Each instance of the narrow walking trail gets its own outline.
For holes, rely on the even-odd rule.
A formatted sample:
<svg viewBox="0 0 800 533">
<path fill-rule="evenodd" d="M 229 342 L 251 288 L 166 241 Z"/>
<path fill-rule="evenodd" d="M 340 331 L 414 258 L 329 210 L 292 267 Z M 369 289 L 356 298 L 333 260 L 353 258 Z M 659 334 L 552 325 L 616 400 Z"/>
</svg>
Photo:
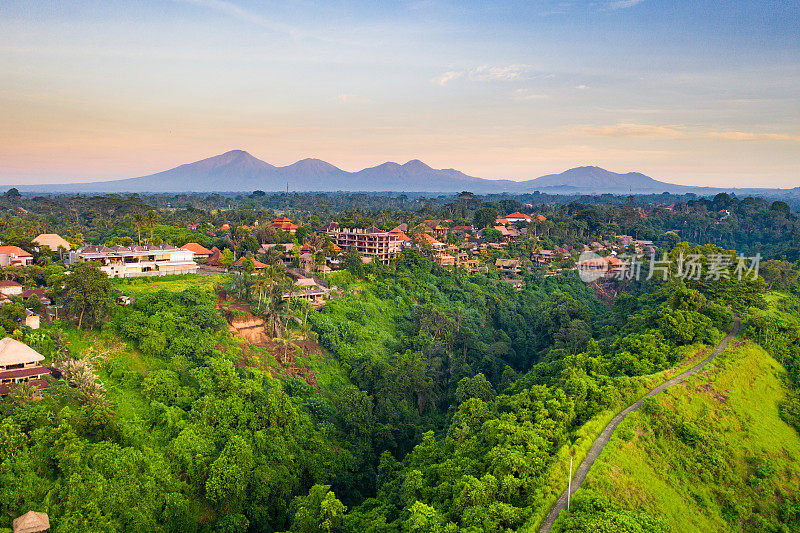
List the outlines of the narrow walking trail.
<svg viewBox="0 0 800 533">
<path fill-rule="evenodd" d="M 704 367 L 724 351 L 731 339 L 738 334 L 741 320 L 737 317 L 731 330 L 707 358 L 692 368 L 660 385 L 649 392 L 643 398 L 632 404 L 615 416 L 612 420 L 603 430 L 593 444 L 586 457 L 575 472 L 572 482 L 572 489 L 571 494 L 573 494 L 580 488 L 593 464 L 608 443 L 616 428 L 628 414 L 639 409 L 643 402 L 644 398 L 652 397 L 662 392 L 669 387 L 681 383 Z M 548 515 L 539 528 L 539 533 L 548 533 L 552 527 L 561 511 L 566 508 L 568 490 L 565 490 L 551 509 Z"/>
</svg>

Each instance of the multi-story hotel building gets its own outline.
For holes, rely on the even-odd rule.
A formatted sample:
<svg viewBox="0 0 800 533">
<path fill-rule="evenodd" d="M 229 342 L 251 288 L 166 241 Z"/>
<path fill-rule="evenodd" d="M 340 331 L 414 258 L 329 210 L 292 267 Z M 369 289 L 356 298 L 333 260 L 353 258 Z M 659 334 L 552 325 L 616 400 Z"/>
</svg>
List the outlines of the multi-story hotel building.
<svg viewBox="0 0 800 533">
<path fill-rule="evenodd" d="M 359 228 L 340 228 L 338 223 L 332 222 L 323 228 L 324 232 L 330 236 L 333 243 L 343 249 L 350 247 L 354 248 L 364 256 L 370 256 L 383 264 L 387 264 L 397 257 L 401 249 L 401 242 L 397 234 L 381 230 L 374 226 L 365 229 Z"/>
</svg>

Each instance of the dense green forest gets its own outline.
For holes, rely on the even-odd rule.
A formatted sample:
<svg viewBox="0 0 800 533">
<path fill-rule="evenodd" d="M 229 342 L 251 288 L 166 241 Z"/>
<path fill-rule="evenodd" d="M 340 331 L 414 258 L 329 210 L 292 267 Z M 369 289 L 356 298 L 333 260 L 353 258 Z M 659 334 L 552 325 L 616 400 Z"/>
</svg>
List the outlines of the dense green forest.
<svg viewBox="0 0 800 533">
<path fill-rule="evenodd" d="M 609 195 L 579 197 L 536 195 L 479 197 L 467 192 L 458 195 L 433 198 L 360 194 L 253 194 L 235 196 L 209 195 L 147 196 L 133 195 L 22 197 L 9 191 L 0 197 L 0 234 L 4 243 L 29 248 L 33 237 L 39 233 L 57 230 L 77 245 L 84 243 L 131 244 L 145 237 L 155 244 L 163 242 L 179 245 L 192 241 L 221 248 L 229 246 L 228 236 L 215 230 L 225 222 L 245 226 L 262 225 L 245 234 L 236 244 L 237 252 L 256 252 L 261 242 L 303 242 L 308 233 L 334 219 L 346 227 L 375 225 L 387 230 L 401 223 L 416 224 L 425 219 L 447 219 L 456 224 L 474 224 L 480 229 L 509 212 L 534 210 L 548 219 L 530 223 L 531 234 L 538 238 L 540 248 L 563 246 L 573 247 L 621 234 L 651 240 L 668 249 L 681 241 L 697 244 L 715 244 L 751 256 L 759 253 L 763 258 L 796 262 L 800 259 L 800 223 L 791 206 L 784 202 L 751 197 L 739 198 L 722 193 L 712 198 L 667 195 L 622 197 Z M 293 236 L 272 230 L 264 225 L 283 212 L 302 224 L 297 236 Z"/>
<path fill-rule="evenodd" d="M 0 401 L 0 531 L 29 508 L 48 512 L 55 532 L 92 531 L 304 532 L 329 531 L 534 531 L 565 486 L 570 453 L 580 462 L 596 436 L 617 411 L 705 354 L 740 315 L 756 370 L 769 373 L 776 420 L 800 432 L 800 224 L 787 204 L 751 198 L 717 197 L 618 198 L 477 197 L 468 193 L 436 198 L 365 195 L 266 195 L 27 197 L 7 193 L 1 197 L 0 239 L 33 252 L 34 265 L 0 269 L 1 276 L 41 290 L 58 305 L 59 317 L 36 330 L 20 326 L 27 309 L 42 309 L 36 297 L 0 305 L 0 332 L 33 346 L 61 376 L 41 392 L 22 385 Z M 408 248 L 391 264 L 367 263 L 350 251 L 341 257 L 343 269 L 326 278 L 336 296 L 317 309 L 283 296 L 293 285 L 276 253 L 257 253 L 263 243 L 326 245 L 316 230 L 333 219 L 348 227 L 375 225 L 385 229 L 435 218 L 482 228 L 515 209 L 540 213 L 520 239 L 480 256 L 487 266 L 476 273 L 436 266 L 426 247 Z M 716 491 L 713 477 L 679 499 L 695 512 L 724 508 L 714 528 L 778 531 L 797 529 L 796 483 L 726 441 L 708 418 L 688 412 L 696 402 L 688 395 L 672 401 L 659 399 L 630 423 L 661 440 L 621 439 L 643 453 L 656 441 L 669 459 L 706 438 L 722 447 L 713 471 L 731 457 L 751 465 L 725 475 L 724 492 Z M 267 263 L 259 273 L 248 267 L 218 275 L 110 280 L 91 262 L 65 266 L 62 254 L 31 245 L 34 235 L 56 230 L 74 244 L 197 243 Z M 613 240 L 621 234 L 648 240 L 671 261 L 670 275 L 585 284 L 566 261 L 562 269 L 522 268 L 516 288 L 493 265 L 498 257 L 530 259 L 533 250 L 561 246 L 574 251 L 595 240 Z M 635 506 L 598 480 L 576 497 L 574 511 L 559 522 L 560 530 L 672 531 L 670 510 Z M 676 270 L 682 258 L 696 257 L 704 268 L 720 257 L 735 266 L 740 255 L 763 255 L 759 277 L 686 277 Z M 774 498 L 759 491 L 762 510 L 744 509 L 735 494 L 755 474 L 781 488 Z M 262 320 L 268 342 L 251 342 L 232 325 L 237 320 Z M 301 225 L 294 236 L 264 224 L 283 212 Z M 680 472 L 696 478 L 697 445 Z M 777 454 L 792 443 L 782 436 L 768 452 Z M 132 305 L 115 305 L 117 292 L 135 297 Z M 742 414 L 737 431 L 748 430 Z"/>
<path fill-rule="evenodd" d="M 54 519 L 54 531 L 507 531 L 536 524 L 558 490 L 551 477 L 562 468 L 563 455 L 591 421 L 637 397 L 658 372 L 679 364 L 702 346 L 716 342 L 732 321 L 734 309 L 746 314 L 747 331 L 787 365 L 789 386 L 795 388 L 796 323 L 788 323 L 764 302 L 764 280 L 704 282 L 633 281 L 611 305 L 603 301 L 572 272 L 544 278 L 532 272 L 519 293 L 492 273 L 475 275 L 441 269 L 411 249 L 394 265 L 369 265 L 360 280 L 351 273 L 340 278 L 347 295 L 308 313 L 306 330 L 326 351 L 327 378 L 316 387 L 298 377 L 274 376 L 262 363 L 279 356 L 240 344 L 215 308 L 214 283 L 159 282 L 159 289 L 137 289 L 135 306 L 110 308 L 110 318 L 85 331 L 59 320 L 23 339 L 54 362 L 85 361 L 87 376 L 72 387 L 58 380 L 35 402 L 22 390 L 0 403 L 3 428 L 0 444 L 0 504 L 6 517 L 27 508 L 45 509 Z M 653 519 L 610 505 L 603 512 L 647 524 Z M 796 425 L 798 400 L 792 395 L 781 405 L 784 418 Z M 694 250 L 707 256 L 722 250 L 708 245 Z"/>
</svg>

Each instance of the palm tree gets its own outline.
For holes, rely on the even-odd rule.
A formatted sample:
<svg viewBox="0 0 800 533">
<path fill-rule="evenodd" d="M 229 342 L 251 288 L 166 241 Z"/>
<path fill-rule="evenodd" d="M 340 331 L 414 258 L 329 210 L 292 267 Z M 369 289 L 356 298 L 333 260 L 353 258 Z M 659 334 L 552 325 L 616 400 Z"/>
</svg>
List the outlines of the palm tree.
<svg viewBox="0 0 800 533">
<path fill-rule="evenodd" d="M 141 247 L 141 228 L 145 222 L 143 215 L 139 212 L 133 213 L 132 219 L 133 223 L 137 230 L 138 243 Z"/>
<path fill-rule="evenodd" d="M 289 345 L 294 343 L 295 340 L 297 340 L 297 333 L 293 330 L 287 327 L 285 332 L 285 336 L 280 339 L 281 344 L 283 345 L 283 350 L 282 363 L 285 367 L 288 363 L 288 349 Z"/>
<path fill-rule="evenodd" d="M 159 217 L 157 212 L 154 210 L 150 210 L 145 213 L 144 219 L 146 223 L 150 228 L 150 242 L 152 242 L 153 238 L 154 231 L 154 227 L 158 221 Z"/>
<path fill-rule="evenodd" d="M 236 260 L 236 255 L 237 249 L 241 244 L 243 242 L 245 237 L 245 233 L 244 229 L 240 227 L 235 224 L 230 224 L 229 229 L 229 238 L 231 242 L 233 247 L 234 261 Z"/>
</svg>

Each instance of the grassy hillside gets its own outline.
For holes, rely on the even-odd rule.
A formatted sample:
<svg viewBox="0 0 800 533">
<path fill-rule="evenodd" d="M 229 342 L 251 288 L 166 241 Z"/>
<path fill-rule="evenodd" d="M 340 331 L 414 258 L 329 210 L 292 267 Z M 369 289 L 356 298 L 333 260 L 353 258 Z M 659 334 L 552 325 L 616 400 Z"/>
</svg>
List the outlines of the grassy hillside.
<svg viewBox="0 0 800 533">
<path fill-rule="evenodd" d="M 779 415 L 779 404 L 786 396 L 782 366 L 759 346 L 750 341 L 734 345 L 707 370 L 692 378 L 688 385 L 674 388 L 647 402 L 642 410 L 631 415 L 623 422 L 590 473 L 583 489 L 575 495 L 571 514 L 563 513 L 556 525 L 556 531 L 581 531 L 589 527 L 609 531 L 793 531 L 797 524 L 800 437 Z"/>
</svg>

